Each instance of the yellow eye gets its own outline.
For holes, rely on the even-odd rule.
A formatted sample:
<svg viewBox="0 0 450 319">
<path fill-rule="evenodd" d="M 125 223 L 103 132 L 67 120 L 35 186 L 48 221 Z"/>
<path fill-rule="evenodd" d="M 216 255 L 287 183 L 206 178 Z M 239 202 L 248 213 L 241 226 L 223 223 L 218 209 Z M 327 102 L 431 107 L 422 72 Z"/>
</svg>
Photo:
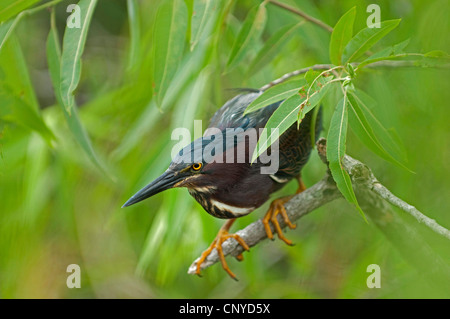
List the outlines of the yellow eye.
<svg viewBox="0 0 450 319">
<path fill-rule="evenodd" d="M 202 163 L 196 163 L 192 165 L 192 169 L 195 171 L 197 171 L 201 169 L 202 167 Z"/>
</svg>

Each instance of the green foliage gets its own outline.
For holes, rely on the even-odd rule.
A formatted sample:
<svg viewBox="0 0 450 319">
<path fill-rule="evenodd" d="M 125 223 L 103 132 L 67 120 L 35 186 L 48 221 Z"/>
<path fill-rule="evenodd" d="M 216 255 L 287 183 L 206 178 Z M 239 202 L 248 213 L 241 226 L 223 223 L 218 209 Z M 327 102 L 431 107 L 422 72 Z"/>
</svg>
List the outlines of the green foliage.
<svg viewBox="0 0 450 319">
<path fill-rule="evenodd" d="M 177 0 L 173 2 L 164 2 L 158 9 L 153 36 L 153 43 L 154 53 L 152 62 L 154 69 L 154 77 L 153 79 L 154 91 L 157 97 L 158 104 L 161 104 L 164 96 L 178 68 L 179 63 L 183 53 L 185 39 L 187 27 L 187 9 L 183 0 Z"/>
<path fill-rule="evenodd" d="M 191 27 L 190 50 L 192 51 L 198 43 L 200 39 L 208 24 L 214 19 L 217 12 L 219 8 L 219 0 L 195 0 L 193 10 L 191 22 Z"/>
<path fill-rule="evenodd" d="M 356 61 L 362 55 L 374 45 L 391 31 L 399 25 L 400 19 L 395 20 L 385 21 L 380 23 L 380 28 L 370 28 L 368 27 L 362 30 L 353 37 L 348 43 L 345 47 L 342 56 L 342 63 L 344 64 Z"/>
<path fill-rule="evenodd" d="M 270 37 L 265 43 L 256 56 L 253 60 L 249 68 L 248 73 L 253 75 L 257 73 L 275 57 L 276 57 L 277 53 L 281 50 L 304 23 L 304 21 L 289 25 L 281 28 Z"/>
<path fill-rule="evenodd" d="M 60 72 L 61 62 L 61 51 L 58 34 L 55 23 L 54 10 L 52 13 L 51 28 L 47 39 L 46 48 L 48 67 L 57 103 L 61 108 L 70 130 L 75 138 L 92 162 L 105 173 L 107 172 L 105 165 L 99 159 L 92 146 L 90 139 L 79 118 L 77 109 L 74 104 L 71 115 L 64 106 L 63 100 L 61 95 L 60 86 L 61 83 L 60 78 L 61 70 Z"/>
<path fill-rule="evenodd" d="M 352 39 L 353 33 L 353 26 L 356 14 L 356 7 L 354 7 L 347 12 L 347 13 L 343 15 L 337 23 L 333 30 L 330 41 L 329 52 L 331 62 L 336 65 L 341 65 L 341 59 L 344 49 L 348 43 Z"/>
<path fill-rule="evenodd" d="M 379 139 L 375 133 L 375 128 L 379 135 L 384 137 L 383 141 L 386 141 L 386 144 L 389 143 L 390 149 L 400 149 L 391 135 L 387 130 L 376 118 L 358 95 L 357 92 L 348 92 L 347 98 L 348 107 L 350 110 L 350 120 L 351 126 L 355 133 L 368 148 L 376 154 L 384 159 L 393 163 L 405 169 L 407 169 L 404 164 L 403 164 L 387 151 L 387 147 L 383 146 Z"/>
<path fill-rule="evenodd" d="M 255 6 L 249 13 L 243 24 L 235 41 L 228 59 L 227 65 L 227 69 L 229 70 L 241 63 L 248 53 L 248 51 L 253 50 L 253 48 L 259 39 L 264 29 L 266 22 L 267 17 L 266 8 L 266 0 L 258 6 Z"/>
<path fill-rule="evenodd" d="M 344 96 L 338 104 L 330 123 L 330 127 L 327 138 L 327 159 L 329 163 L 329 167 L 337 186 L 347 201 L 355 205 L 365 220 L 364 214 L 359 206 L 354 192 L 349 174 L 344 170 L 342 162 L 346 151 L 346 145 L 348 121 L 348 107 L 349 101 L 347 93 L 344 93 Z"/>
<path fill-rule="evenodd" d="M 22 50 L 19 43 L 15 38 L 12 42 L 7 43 L 0 57 L 0 64 L 3 65 L 0 81 L 0 88 L 1 110 L 0 117 L 3 122 L 11 122 L 28 128 L 37 132 L 51 145 L 51 141 L 55 138 L 53 134 L 43 120 L 40 114 L 35 92 L 29 77 L 29 74 Z"/>
<path fill-rule="evenodd" d="M 278 102 L 298 93 L 300 86 L 301 88 L 306 81 L 301 80 L 299 81 L 291 81 L 280 84 L 273 87 L 265 91 L 250 104 L 245 111 L 244 114 L 248 114 L 271 104 Z"/>
<path fill-rule="evenodd" d="M 335 27 L 331 34 L 268 1 L 138 0 L 116 1 L 80 1 L 82 29 L 67 29 L 66 1 L 15 1 L 5 0 L 0 7 L 0 143 L 0 298 L 110 297 L 209 298 L 387 298 L 448 297 L 448 283 L 431 283 L 389 245 L 384 235 L 353 212 L 359 208 L 347 173 L 340 166 L 345 151 L 369 165 L 383 184 L 448 228 L 450 223 L 448 199 L 439 192 L 450 188 L 447 150 L 450 85 L 447 69 L 449 44 L 445 36 L 450 30 L 445 18 L 450 13 L 444 1 L 412 3 L 409 11 L 401 13 L 387 1 L 381 1 L 382 16 L 394 20 L 402 14 L 402 24 L 397 20 L 383 21 L 380 29 L 365 29 L 366 4 L 333 4 L 311 1 L 290 1 L 291 5 Z M 192 128 L 193 119 L 207 120 L 232 94 L 227 88 L 244 87 L 259 88 L 296 69 L 311 69 L 269 88 L 247 108 L 246 114 L 283 100 L 268 122 L 256 150 L 263 151 L 276 139 L 270 137 L 274 127 L 280 134 L 323 104 L 323 136 L 328 136 L 328 158 L 333 178 L 346 200 L 335 201 L 302 219 L 300 229 L 286 234 L 297 244 L 293 249 L 276 242 L 253 248 L 242 263 L 228 262 L 241 281 L 234 283 L 218 265 L 207 270 L 202 279 L 186 275 L 186 268 L 211 242 L 223 222 L 209 217 L 184 189 L 168 191 L 125 210 L 120 208 L 127 198 L 166 169 L 174 143 L 170 134 L 175 127 Z M 445 260 L 449 260 L 448 241 L 442 242 L 399 212 L 406 226 L 417 229 L 424 249 L 428 246 Z M 314 152 L 301 175 L 307 186 L 322 178 L 326 169 Z M 82 270 L 82 290 L 66 289 L 66 265 L 79 263 Z M 372 263 L 381 264 L 383 289 L 367 289 L 367 265 Z M 267 207 L 236 221 L 236 230 L 261 217 Z M 379 63 L 403 62 L 408 68 L 378 69 Z M 276 197 L 294 193 L 296 185 L 289 185 Z M 311 66 L 327 62 L 328 56 L 332 64 L 326 69 Z M 434 262 L 419 254 L 425 264 Z"/>
<path fill-rule="evenodd" d="M 23 0 L 19 1 L 15 0 L 2 0 L 1 2 L 0 17 L 0 22 L 6 21 L 7 20 L 18 14 L 22 11 L 30 7 L 40 1 L 41 0 Z"/>
<path fill-rule="evenodd" d="M 91 20 L 97 0 L 80 0 L 78 4 L 80 15 L 80 28 L 76 27 L 67 27 L 64 34 L 63 47 L 61 58 L 60 91 L 63 104 L 70 116 L 75 102 L 74 93 L 80 80 L 81 72 L 81 60 Z"/>
<path fill-rule="evenodd" d="M 352 128 L 363 143 L 377 155 L 406 169 L 406 166 L 385 149 L 380 143 L 375 134 L 371 124 L 376 125 L 385 141 L 389 141 L 392 149 L 399 149 L 394 140 L 387 131 L 364 105 L 365 112 L 367 112 L 371 121 L 367 120 L 357 101 L 362 102 L 354 93 L 347 92 L 348 88 L 353 86 L 352 80 L 357 76 L 357 72 L 365 66 L 375 62 L 412 56 L 417 57 L 426 57 L 427 55 L 416 53 L 408 54 L 403 52 L 409 41 L 407 40 L 382 50 L 358 64 L 356 70 L 351 63 L 357 60 L 400 23 L 400 19 L 381 22 L 380 28 L 365 28 L 352 37 L 356 10 L 354 6 L 339 19 L 332 33 L 329 46 L 330 59 L 335 66 L 320 73 L 312 69 L 305 73 L 304 77 L 307 83 L 305 87 L 301 88 L 292 81 L 271 88 L 265 92 L 246 109 L 247 113 L 277 101 L 277 96 L 285 98 L 293 92 L 300 91 L 300 96 L 288 98 L 273 115 L 267 123 L 266 128 L 279 128 L 281 134 L 296 121 L 300 125 L 304 115 L 315 108 L 326 95 L 330 84 L 334 82 L 340 82 L 342 92 L 346 92 L 333 115 L 328 136 L 332 145 L 328 148 L 327 153 L 331 171 L 338 188 L 346 199 L 355 206 L 365 219 L 364 214 L 359 206 L 351 185 L 350 177 L 344 170 L 341 162 L 345 152 L 348 111 L 350 107 Z M 266 139 L 263 134 L 253 155 L 253 161 L 277 139 Z M 446 57 L 445 53 L 428 54 L 429 57 Z M 338 79 L 328 73 L 340 71 Z M 292 116 L 297 113 L 296 119 Z M 348 74 L 345 78 L 344 73 Z"/>
</svg>

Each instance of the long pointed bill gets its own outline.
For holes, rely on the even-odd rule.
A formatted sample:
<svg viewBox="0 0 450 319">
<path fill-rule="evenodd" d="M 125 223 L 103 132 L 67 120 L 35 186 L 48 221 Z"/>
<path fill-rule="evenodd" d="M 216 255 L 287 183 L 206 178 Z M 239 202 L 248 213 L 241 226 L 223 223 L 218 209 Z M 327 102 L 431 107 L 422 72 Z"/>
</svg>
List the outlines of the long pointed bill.
<svg viewBox="0 0 450 319">
<path fill-rule="evenodd" d="M 172 188 L 181 178 L 174 175 L 174 172 L 170 171 L 166 171 L 162 175 L 152 182 L 143 188 L 130 198 L 122 207 L 127 207 L 150 197 L 170 188 Z"/>
</svg>

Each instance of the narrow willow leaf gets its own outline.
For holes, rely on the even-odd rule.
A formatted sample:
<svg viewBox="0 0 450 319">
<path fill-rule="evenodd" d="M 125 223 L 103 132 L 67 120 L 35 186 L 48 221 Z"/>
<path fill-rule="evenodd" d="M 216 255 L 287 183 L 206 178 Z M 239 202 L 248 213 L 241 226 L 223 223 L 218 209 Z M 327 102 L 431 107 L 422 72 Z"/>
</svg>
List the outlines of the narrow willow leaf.
<svg viewBox="0 0 450 319">
<path fill-rule="evenodd" d="M 359 64 L 358 65 L 358 69 L 362 68 L 364 66 L 375 62 L 384 60 L 389 59 L 392 57 L 393 51 L 393 47 L 387 47 L 376 53 L 364 60 Z"/>
<path fill-rule="evenodd" d="M 290 81 L 276 85 L 270 88 L 265 91 L 252 102 L 247 108 L 244 113 L 244 115 L 255 111 L 264 107 L 282 100 L 295 94 L 306 82 L 302 79 L 300 80 Z"/>
<path fill-rule="evenodd" d="M 54 5 L 63 0 L 54 0 L 46 3 L 40 6 L 23 11 L 20 10 L 16 12 L 22 11 L 12 19 L 6 21 L 0 22 L 0 52 L 8 39 L 11 35 L 21 19 L 25 16 L 30 14 L 35 13 L 41 10 L 49 7 Z M 29 6 L 23 1 L 17 1 L 21 3 L 21 8 L 25 8 Z M 16 9 L 20 7 L 15 7 Z M 33 2 L 40 1 L 38 0 Z M 11 4 L 10 7 L 13 7 Z M 30 3 L 32 2 L 28 2 L 28 4 Z"/>
<path fill-rule="evenodd" d="M 306 95 L 301 93 L 296 93 L 285 100 L 281 104 L 274 112 L 267 122 L 256 147 L 252 157 L 252 162 L 268 148 L 272 143 L 276 141 L 276 135 L 281 136 L 291 125 L 297 121 L 299 126 L 301 121 L 307 113 L 315 108 L 326 94 L 329 88 L 328 82 L 330 81 L 332 77 L 323 78 L 325 84 L 318 90 L 312 93 L 309 98 L 308 103 L 306 103 Z M 273 130 L 268 136 L 268 129 L 274 129 L 274 127 L 277 131 Z M 305 91 L 303 86 L 300 91 L 301 92 Z"/>
<path fill-rule="evenodd" d="M 318 108 L 314 108 L 311 120 L 310 129 L 311 144 L 313 149 L 315 148 L 316 138 L 316 124 L 318 116 L 320 109 L 320 107 L 316 107 Z"/>
<path fill-rule="evenodd" d="M 15 16 L 22 11 L 30 7 L 36 3 L 40 1 L 41 0 L 3 0 L 1 1 L 0 16 L 0 22 L 6 21 L 7 20 Z"/>
<path fill-rule="evenodd" d="M 443 57 L 448 58 L 449 56 L 449 54 L 441 50 L 434 50 L 429 52 L 428 52 L 423 55 L 426 57 Z"/>
<path fill-rule="evenodd" d="M 317 77 L 322 73 L 311 68 L 305 73 L 304 78 L 306 81 L 307 87 L 309 88 L 313 83 Z"/>
<path fill-rule="evenodd" d="M 388 153 L 393 154 L 394 158 L 405 158 L 404 147 L 400 146 L 397 139 L 391 135 L 391 134 L 382 124 L 376 117 L 371 110 L 376 107 L 376 103 L 371 97 L 361 90 L 357 89 L 353 95 L 354 99 L 358 104 L 365 116 L 369 124 L 373 129 L 381 144 L 387 149 Z"/>
<path fill-rule="evenodd" d="M 77 108 L 74 107 L 70 115 L 64 106 L 59 88 L 60 86 L 60 73 L 61 51 L 58 34 L 54 22 L 54 10 L 52 13 L 52 19 L 51 28 L 48 36 L 46 45 L 47 55 L 47 60 L 50 76 L 58 104 L 61 108 L 67 122 L 69 128 L 76 140 L 93 164 L 100 169 L 100 170 L 108 175 L 108 172 L 103 162 L 98 157 L 92 146 L 91 141 L 78 116 Z"/>
<path fill-rule="evenodd" d="M 408 45 L 410 41 L 410 39 L 407 39 L 393 46 L 393 54 L 395 54 L 395 55 L 404 53 L 404 50 Z"/>
<path fill-rule="evenodd" d="M 19 41 L 13 36 L 5 45 L 0 56 L 0 92 L 2 95 L 3 102 L 0 103 L 0 108 L 8 109 L 5 115 L 9 114 L 4 120 L 16 123 L 22 125 L 38 132 L 44 139 L 51 148 L 52 146 L 52 140 L 55 140 L 55 137 L 44 121 L 41 115 L 38 101 L 30 78 L 28 68 Z"/>
<path fill-rule="evenodd" d="M 17 24 L 17 20 L 18 18 L 14 19 L 12 19 L 1 23 L 0 26 L 0 53 L 2 49 L 9 37 L 12 33 L 14 29 Z"/>
<path fill-rule="evenodd" d="M 13 90 L 7 87 L 0 87 L 1 94 L 0 95 L 0 102 L 2 109 L 0 116 L 0 119 L 4 121 L 14 123 L 32 130 L 40 134 L 47 143 L 51 146 L 51 141 L 56 138 L 47 126 L 39 113 L 23 99 L 15 96 Z"/>
<path fill-rule="evenodd" d="M 351 128 L 357 136 L 369 149 L 382 158 L 386 160 L 403 168 L 407 169 L 404 165 L 392 156 L 383 146 L 378 139 L 374 131 L 359 105 L 354 94 L 349 92 L 348 95 L 349 119 Z"/>
<path fill-rule="evenodd" d="M 38 113 L 40 112 L 39 104 L 34 89 L 34 87 L 31 81 L 27 64 L 19 42 L 16 36 L 12 36 L 3 48 L 4 50 L 0 56 L 0 74 L 11 91 L 11 95 L 21 98 L 25 103 L 31 107 Z"/>
<path fill-rule="evenodd" d="M 361 62 L 358 66 L 358 70 L 366 65 L 380 61 L 387 60 L 392 60 L 407 57 L 410 55 L 403 53 L 403 49 L 406 47 L 409 42 L 409 39 L 395 45 L 388 47 L 372 55 L 366 59 Z M 413 55 L 416 56 L 416 54 Z"/>
<path fill-rule="evenodd" d="M 396 27 L 397 27 L 400 22 L 400 18 L 396 20 L 390 20 L 382 22 L 380 28 L 366 28 L 357 33 L 349 42 L 346 46 L 343 52 L 342 57 L 342 64 L 350 63 L 354 61 L 362 55 L 368 50 L 376 43 Z"/>
<path fill-rule="evenodd" d="M 330 170 L 338 188 L 347 201 L 354 204 L 366 222 L 367 222 L 366 218 L 357 201 L 352 185 L 351 179 L 350 177 L 343 167 L 342 161 L 345 155 L 348 120 L 347 102 L 348 103 L 347 95 L 344 95 L 343 99 L 339 102 L 330 122 L 330 126 L 327 138 L 327 158 Z"/>
<path fill-rule="evenodd" d="M 187 9 L 183 0 L 176 0 L 162 3 L 157 12 L 153 36 L 153 44 L 154 52 L 153 56 L 154 78 L 154 91 L 157 97 L 157 102 L 160 106 L 167 89 L 177 70 L 184 49 L 187 26 Z"/>
<path fill-rule="evenodd" d="M 330 87 L 330 81 L 334 78 L 331 76 L 327 77 L 323 77 L 317 82 L 320 84 L 315 91 L 311 93 L 308 99 L 304 101 L 299 110 L 297 118 L 299 124 L 306 114 L 316 107 L 321 101 L 327 93 Z"/>
<path fill-rule="evenodd" d="M 215 17 L 217 12 L 219 8 L 220 2 L 219 0 L 194 0 L 194 4 L 192 16 L 191 21 L 191 27 L 190 50 L 192 51 L 198 43 L 201 36 L 206 26 L 210 20 Z"/>
<path fill-rule="evenodd" d="M 301 97 L 298 93 L 296 93 L 285 100 L 274 112 L 267 122 L 263 131 L 260 136 L 252 157 L 252 162 L 254 162 L 267 148 L 293 124 L 297 121 L 297 115 L 300 106 L 305 99 L 305 97 Z M 272 129 L 270 133 L 268 129 Z"/>
<path fill-rule="evenodd" d="M 266 41 L 264 45 L 260 50 L 250 66 L 248 72 L 252 76 L 258 72 L 262 69 L 278 54 L 279 54 L 282 48 L 295 33 L 305 21 L 301 22 L 296 24 L 291 24 L 281 28 L 276 32 Z"/>
<path fill-rule="evenodd" d="M 255 44 L 260 37 L 264 29 L 266 23 L 267 15 L 265 6 L 266 2 L 264 2 L 258 6 L 253 7 L 247 16 L 245 20 L 233 45 L 227 64 L 227 69 L 230 70 L 242 61 L 246 56 L 249 51 L 253 50 Z"/>
<path fill-rule="evenodd" d="M 130 69 L 137 65 L 140 58 L 140 21 L 139 8 L 139 4 L 137 0 L 127 0 L 127 7 L 129 23 L 130 35 L 130 50 L 129 55 L 128 68 Z"/>
<path fill-rule="evenodd" d="M 80 0 L 78 4 L 80 12 L 80 28 L 66 26 L 63 43 L 63 49 L 61 59 L 61 78 L 60 88 L 62 100 L 65 107 L 69 114 L 71 113 L 75 101 L 74 96 L 74 92 L 79 83 L 81 72 L 81 58 L 84 48 L 90 23 L 97 1 L 98 0 Z"/>
<path fill-rule="evenodd" d="M 333 30 L 330 41 L 329 49 L 329 53 L 330 59 L 332 64 L 337 65 L 341 65 L 341 59 L 344 49 L 353 36 L 353 27 L 356 14 L 356 7 L 353 7 L 346 13 L 340 18 Z"/>
</svg>

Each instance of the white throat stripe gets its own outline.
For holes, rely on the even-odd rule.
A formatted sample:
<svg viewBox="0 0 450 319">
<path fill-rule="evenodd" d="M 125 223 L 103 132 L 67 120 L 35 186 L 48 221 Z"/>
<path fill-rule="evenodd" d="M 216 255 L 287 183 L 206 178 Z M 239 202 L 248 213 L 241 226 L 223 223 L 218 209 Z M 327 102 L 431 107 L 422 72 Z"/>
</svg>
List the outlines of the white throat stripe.
<svg viewBox="0 0 450 319">
<path fill-rule="evenodd" d="M 218 209 L 222 211 L 224 211 L 222 210 L 228 211 L 235 215 L 240 216 L 248 214 L 255 209 L 252 207 L 242 208 L 233 206 L 211 199 L 211 203 Z"/>
</svg>

